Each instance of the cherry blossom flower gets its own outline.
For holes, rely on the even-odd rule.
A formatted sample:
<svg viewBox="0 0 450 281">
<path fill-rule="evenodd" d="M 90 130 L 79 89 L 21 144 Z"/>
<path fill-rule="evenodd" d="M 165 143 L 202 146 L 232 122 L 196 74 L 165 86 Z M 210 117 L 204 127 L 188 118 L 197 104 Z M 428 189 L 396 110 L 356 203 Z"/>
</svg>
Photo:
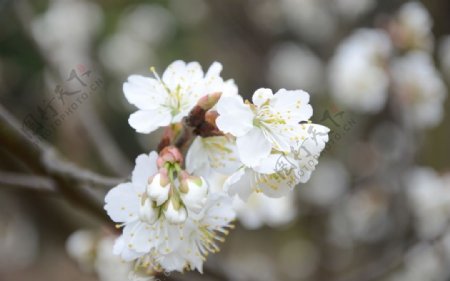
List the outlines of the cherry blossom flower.
<svg viewBox="0 0 450 281">
<path fill-rule="evenodd" d="M 443 105 L 447 94 L 447 90 L 440 74 L 434 65 L 432 58 L 427 52 L 414 51 L 410 52 L 406 55 L 393 61 L 391 67 L 394 91 L 402 107 L 406 124 L 413 128 L 422 129 L 436 126 L 442 120 L 444 113 Z"/>
<path fill-rule="evenodd" d="M 309 95 L 302 90 L 290 91 L 282 89 L 274 94 L 271 89 L 259 89 L 254 93 L 252 98 L 253 104 L 246 103 L 238 96 L 222 97 L 217 104 L 217 109 L 219 116 L 216 121 L 218 128 L 225 133 L 228 133 L 236 137 L 236 142 L 239 156 L 241 161 L 246 165 L 251 167 L 256 165 L 263 159 L 268 157 L 272 149 L 287 152 L 290 150 L 290 143 L 294 141 L 299 129 L 298 122 L 307 121 L 312 115 L 312 108 L 309 104 Z"/>
<path fill-rule="evenodd" d="M 208 195 L 207 204 L 201 214 L 197 216 L 192 216 L 187 219 L 184 224 L 176 225 L 160 223 L 152 227 L 155 239 L 159 240 L 159 246 L 152 249 L 148 254 L 144 255 L 138 259 L 137 264 L 142 267 L 153 267 L 157 269 L 160 267 L 167 271 L 172 271 L 197 270 L 202 272 L 203 263 L 210 252 L 214 253 L 220 250 L 217 242 L 223 242 L 224 238 L 228 233 L 228 229 L 234 227 L 230 223 L 235 217 L 235 213 L 232 207 L 231 199 L 227 195 L 217 193 L 209 196 Z"/>
<path fill-rule="evenodd" d="M 392 47 L 388 34 L 381 30 L 363 29 L 359 29 L 353 33 L 350 37 L 344 40 L 338 48 L 336 53 L 332 59 L 329 68 L 329 78 L 331 95 L 336 101 L 336 102 L 344 107 L 358 112 L 369 113 L 374 113 L 380 111 L 385 104 L 387 97 L 389 82 L 389 78 L 385 68 L 391 52 Z"/>
<path fill-rule="evenodd" d="M 224 95 L 233 95 L 237 94 L 237 87 L 232 80 L 225 81 L 219 76 L 223 66 L 217 62 L 213 63 L 205 74 L 198 62 L 194 62 L 186 63 L 182 61 L 174 61 L 166 70 L 160 78 L 153 69 L 156 78 L 145 77 L 138 75 L 131 75 L 124 84 L 123 89 L 126 97 L 129 102 L 137 107 L 138 111 L 130 115 L 129 122 L 130 126 L 140 133 L 150 133 L 159 128 L 180 122 L 189 112 L 201 97 L 214 92 L 220 92 Z"/>
<path fill-rule="evenodd" d="M 160 127 L 167 127 L 157 153 L 138 155 L 130 182 L 120 184 L 109 191 L 105 198 L 105 209 L 118 228 L 124 228 L 114 244 L 114 253 L 125 261 L 134 263 L 134 280 L 141 279 L 140 273 L 150 272 L 196 270 L 202 272 L 207 254 L 219 251 L 218 242 L 223 242 L 236 216 L 232 202 L 236 194 L 244 201 L 253 193 L 253 198 L 261 198 L 263 204 L 271 204 L 278 209 L 274 212 L 255 212 L 269 217 L 265 221 L 273 226 L 288 221 L 296 214 L 292 207 L 292 197 L 282 198 L 299 183 L 308 181 L 318 162 L 318 158 L 328 139 L 329 128 L 311 123 L 312 108 L 309 102 L 309 94 L 302 90 L 291 90 L 281 89 L 274 94 L 270 89 L 260 89 L 255 92 L 251 103 L 237 95 L 237 89 L 232 80 L 225 81 L 219 76 L 222 66 L 214 62 L 205 75 L 198 63 L 177 61 L 168 66 L 161 79 L 155 72 L 155 79 L 132 75 L 124 85 L 125 95 L 129 102 L 137 106 L 139 110 L 130 116 L 129 123 L 139 133 L 149 133 Z M 186 150 L 186 157 L 182 154 Z"/>
<path fill-rule="evenodd" d="M 290 196 L 287 196 L 279 198 L 272 198 L 267 196 L 262 193 L 253 193 L 249 198 L 247 202 L 245 202 L 238 198 L 233 201 L 234 208 L 236 209 L 237 215 L 239 220 L 243 226 L 249 229 L 256 229 L 266 225 L 273 227 L 277 227 L 285 225 L 292 221 L 297 213 L 295 206 L 294 197 Z"/>
<path fill-rule="evenodd" d="M 140 267 L 171 271 L 176 270 L 195 269 L 202 270 L 202 264 L 208 252 L 214 252 L 219 249 L 215 241 L 223 241 L 222 235 L 229 233 L 226 229 L 232 227 L 231 222 L 235 216 L 230 198 L 220 193 L 208 194 L 209 186 L 205 179 L 191 175 L 179 168 L 179 163 L 173 155 L 167 156 L 163 153 L 171 153 L 171 149 L 162 150 L 159 157 L 154 151 L 147 155 L 140 155 L 137 159 L 130 183 L 121 184 L 110 190 L 105 199 L 105 207 L 111 219 L 123 227 L 123 233 L 117 240 L 114 247 L 114 252 L 126 261 L 136 261 Z M 173 171 L 179 171 L 175 180 Z"/>
<path fill-rule="evenodd" d="M 417 1 L 406 3 L 401 7 L 394 21 L 391 25 L 390 30 L 393 41 L 398 48 L 406 50 L 421 50 L 431 52 L 434 46 L 434 37 L 432 33 L 433 20 L 424 5 Z"/>
<path fill-rule="evenodd" d="M 426 167 L 415 167 L 407 172 L 404 177 L 404 182 L 407 188 L 408 199 L 417 220 L 416 227 L 420 236 L 425 239 L 434 239 L 446 230 L 448 217 L 450 214 L 450 191 L 444 177 L 439 176 L 433 169 Z"/>
<path fill-rule="evenodd" d="M 190 168 L 189 172 L 194 172 L 200 175 L 207 176 L 213 172 L 217 172 L 226 175 L 234 173 L 242 164 L 239 160 L 235 139 L 227 136 L 215 136 L 206 138 L 198 137 L 194 140 L 189 149 L 186 156 L 186 166 Z"/>
<path fill-rule="evenodd" d="M 298 124 L 300 134 L 297 141 L 291 144 L 291 149 L 288 153 L 274 152 L 270 153 L 267 157 L 262 159 L 259 164 L 250 167 L 244 165 L 227 179 L 224 185 L 224 189 L 232 195 L 238 195 L 242 200 L 246 201 L 253 192 L 261 192 L 270 197 L 279 197 L 287 195 L 297 184 L 304 183 L 308 181 L 318 162 L 318 159 L 328 140 L 329 128 L 316 124 Z"/>
</svg>

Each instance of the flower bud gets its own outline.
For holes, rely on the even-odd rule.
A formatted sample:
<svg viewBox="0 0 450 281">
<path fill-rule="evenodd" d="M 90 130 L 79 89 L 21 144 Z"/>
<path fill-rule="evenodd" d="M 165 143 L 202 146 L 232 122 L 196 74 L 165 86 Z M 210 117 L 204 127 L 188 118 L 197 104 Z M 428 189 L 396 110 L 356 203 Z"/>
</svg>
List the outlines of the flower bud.
<svg viewBox="0 0 450 281">
<path fill-rule="evenodd" d="M 195 213 L 199 213 L 203 209 L 205 205 L 207 200 L 208 189 L 208 184 L 202 177 L 190 176 L 184 179 L 183 178 L 181 185 L 187 187 L 186 192 L 182 192 L 180 195 L 186 207 L 191 211 Z"/>
<path fill-rule="evenodd" d="M 167 163 L 175 163 L 182 164 L 183 158 L 183 157 L 180 151 L 174 146 L 166 146 L 159 154 L 159 158 L 158 156 L 157 163 L 158 167 L 163 167 Z"/>
<path fill-rule="evenodd" d="M 214 93 L 208 94 L 199 99 L 199 100 L 197 103 L 197 105 L 201 108 L 206 111 L 210 109 L 216 105 L 220 98 L 222 94 L 221 92 L 216 92 Z"/>
<path fill-rule="evenodd" d="M 147 187 L 147 193 L 150 198 L 151 199 L 157 203 L 157 206 L 161 206 L 164 202 L 166 202 L 169 196 L 170 187 L 170 183 L 167 177 L 168 176 L 163 173 L 158 173 L 152 178 L 154 179 L 149 180 L 149 183 Z"/>
<path fill-rule="evenodd" d="M 151 224 L 155 223 L 158 217 L 157 214 L 156 210 L 153 208 L 152 203 L 150 199 L 146 198 L 143 203 L 143 204 L 140 205 L 139 214 L 139 216 L 140 220 L 148 223 Z"/>
<path fill-rule="evenodd" d="M 170 223 L 177 224 L 183 223 L 187 218 L 187 213 L 185 208 L 181 206 L 180 202 L 177 202 L 177 199 L 173 198 L 168 202 L 167 210 L 165 212 L 165 216 L 166 218 Z"/>
</svg>

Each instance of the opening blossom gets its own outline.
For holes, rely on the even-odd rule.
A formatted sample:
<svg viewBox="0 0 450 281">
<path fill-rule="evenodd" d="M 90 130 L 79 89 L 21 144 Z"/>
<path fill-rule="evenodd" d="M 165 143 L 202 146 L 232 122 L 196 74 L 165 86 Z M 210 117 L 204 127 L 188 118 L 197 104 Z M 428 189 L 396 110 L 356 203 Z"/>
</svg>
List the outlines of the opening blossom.
<svg viewBox="0 0 450 281">
<path fill-rule="evenodd" d="M 309 95 L 302 90 L 290 91 L 282 89 L 274 94 L 271 89 L 259 89 L 252 96 L 253 104 L 243 102 L 239 96 L 225 97 L 218 101 L 217 109 L 219 116 L 216 121 L 219 129 L 236 137 L 237 150 L 240 160 L 244 164 L 224 184 L 231 194 L 238 194 L 242 199 L 246 200 L 252 192 L 262 192 L 271 197 L 278 197 L 283 196 L 297 184 L 306 181 L 305 176 L 311 172 L 303 171 L 305 165 L 299 162 L 293 154 L 302 154 L 303 160 L 312 155 L 318 157 L 328 139 L 328 128 L 313 124 L 299 124 L 303 122 L 307 122 L 312 115 L 312 108 L 309 104 Z M 313 171 L 315 164 L 311 163 L 309 169 Z M 312 143 L 308 140 L 312 137 L 316 140 Z"/>
<path fill-rule="evenodd" d="M 120 184 L 109 191 L 105 198 L 105 209 L 118 228 L 124 228 L 114 244 L 114 253 L 126 261 L 133 263 L 136 271 L 147 272 L 197 270 L 201 272 L 207 255 L 219 251 L 218 242 L 223 242 L 236 216 L 235 194 L 245 201 L 254 192 L 263 192 L 266 197 L 285 197 L 297 184 L 306 182 L 317 164 L 319 156 L 328 140 L 329 128 L 309 122 L 313 112 L 309 99 L 309 94 L 301 90 L 279 90 L 275 94 L 269 89 L 259 89 L 253 95 L 252 102 L 244 101 L 237 93 L 237 88 L 232 80 L 224 81 L 220 76 L 222 65 L 214 62 L 205 75 L 197 62 L 176 61 L 169 66 L 161 78 L 155 72 L 155 78 L 132 75 L 124 85 L 124 92 L 128 101 L 139 109 L 130 116 L 129 123 L 139 133 L 149 133 L 163 126 L 164 132 L 157 151 L 137 156 L 130 182 Z M 294 213 L 286 210 L 285 214 Z"/>
<path fill-rule="evenodd" d="M 186 63 L 182 61 L 175 61 L 166 69 L 161 79 L 153 68 L 155 78 L 146 77 L 132 74 L 124 84 L 123 89 L 126 99 L 132 104 L 136 106 L 139 110 L 131 115 L 129 119 L 130 126 L 140 133 L 150 133 L 161 127 L 163 127 L 180 122 L 189 112 L 201 97 L 214 92 L 221 92 L 227 95 L 232 95 L 237 94 L 237 88 L 232 80 L 225 81 L 219 76 L 223 66 L 217 62 L 213 63 L 205 74 L 198 62 L 194 62 Z"/>
</svg>

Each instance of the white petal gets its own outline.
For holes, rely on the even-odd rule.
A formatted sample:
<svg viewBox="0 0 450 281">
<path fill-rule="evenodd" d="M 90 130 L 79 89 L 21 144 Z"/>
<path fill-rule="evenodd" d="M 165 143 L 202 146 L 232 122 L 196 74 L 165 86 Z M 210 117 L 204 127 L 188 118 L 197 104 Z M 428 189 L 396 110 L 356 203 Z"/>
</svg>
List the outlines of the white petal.
<svg viewBox="0 0 450 281">
<path fill-rule="evenodd" d="M 105 198 L 105 205 L 104 207 L 108 214 L 114 222 L 120 223 L 133 221 L 138 218 L 139 206 L 139 199 L 134 187 L 131 183 L 123 183 L 111 189 L 107 194 Z"/>
<path fill-rule="evenodd" d="M 169 196 L 170 184 L 168 184 L 164 186 L 161 185 L 161 174 L 158 173 L 153 179 L 151 183 L 148 185 L 147 192 L 148 196 L 157 203 L 157 206 L 161 206 L 162 204 L 166 202 Z"/>
<path fill-rule="evenodd" d="M 203 222 L 213 228 L 218 228 L 228 224 L 235 219 L 236 215 L 233 206 L 233 201 L 230 196 L 224 193 L 217 193 L 211 194 L 208 198 L 208 204 L 206 207 L 207 210 Z"/>
<path fill-rule="evenodd" d="M 135 186 L 139 188 L 139 192 L 144 192 L 146 185 L 147 187 L 149 177 L 153 176 L 157 173 L 157 169 L 156 160 L 158 155 L 154 150 L 148 154 L 142 154 L 137 157 L 135 161 L 135 167 L 132 173 L 132 182 Z"/>
<path fill-rule="evenodd" d="M 286 118 L 288 122 L 297 123 L 301 121 L 306 121 L 310 119 L 313 113 L 312 107 L 309 103 L 310 98 L 308 93 L 302 90 L 298 90 L 290 91 L 284 89 L 280 89 L 274 96 L 270 103 L 272 107 Z"/>
<path fill-rule="evenodd" d="M 186 76 L 186 78 L 194 82 L 199 80 L 202 79 L 203 79 L 204 75 L 201 65 L 197 62 L 191 62 L 186 65 L 187 78 Z"/>
<path fill-rule="evenodd" d="M 168 126 L 171 121 L 171 115 L 169 111 L 162 108 L 152 110 L 140 110 L 130 115 L 129 122 L 130 126 L 134 128 L 137 132 L 146 134 L 150 133 L 154 131 L 160 127 Z"/>
<path fill-rule="evenodd" d="M 186 64 L 184 61 L 178 60 L 169 65 L 164 72 L 162 78 L 163 82 L 171 89 L 175 89 L 180 82 L 180 77 L 182 77 L 186 75 Z"/>
<path fill-rule="evenodd" d="M 173 224 L 180 224 L 186 221 L 187 217 L 187 213 L 183 206 L 182 208 L 181 206 L 177 211 L 173 205 L 172 201 L 170 201 L 167 209 L 165 212 L 165 216 L 167 220 L 168 221 Z"/>
<path fill-rule="evenodd" d="M 229 193 L 231 196 L 238 195 L 242 200 L 246 201 L 252 192 L 253 192 L 254 184 L 252 179 L 255 173 L 250 169 L 246 168 L 242 168 L 236 172 L 229 177 L 226 181 L 224 185 L 225 191 Z"/>
<path fill-rule="evenodd" d="M 270 156 L 262 160 L 260 164 L 255 169 L 259 174 L 259 179 L 257 188 L 261 190 L 266 195 L 270 197 L 276 197 L 276 198 L 284 196 L 298 184 L 299 180 L 299 175 L 300 169 L 296 160 L 290 157 L 288 157 L 282 154 L 271 154 Z"/>
<path fill-rule="evenodd" d="M 130 250 L 126 245 L 123 236 L 120 236 L 120 237 L 116 239 L 113 249 L 113 253 L 120 256 L 124 261 L 131 261 L 136 259 L 142 256 L 143 255 L 142 253 L 138 253 L 132 250 Z"/>
<path fill-rule="evenodd" d="M 187 209 L 195 213 L 199 213 L 203 208 L 205 206 L 209 189 L 208 184 L 204 179 L 200 177 L 201 181 L 200 185 L 193 181 L 188 179 L 188 193 L 181 193 L 181 197 Z"/>
<path fill-rule="evenodd" d="M 158 260 L 158 262 L 166 272 L 176 271 L 183 272 L 184 269 L 186 264 L 186 261 L 182 256 L 177 253 L 170 253 L 172 254 L 161 256 Z"/>
<path fill-rule="evenodd" d="M 158 217 L 158 210 L 154 209 L 152 201 L 148 198 L 146 198 L 143 203 L 141 202 L 139 214 L 139 217 L 141 221 L 152 225 L 157 221 Z"/>
<path fill-rule="evenodd" d="M 241 136 L 248 132 L 249 130 L 253 128 L 253 123 L 254 115 L 249 106 L 244 104 L 240 96 L 225 96 L 220 99 L 217 105 L 217 109 L 219 116 L 216 121 L 217 126 L 221 131 L 225 133 L 229 133 L 235 136 Z"/>
<path fill-rule="evenodd" d="M 191 173 L 196 172 L 196 175 L 208 175 L 213 171 L 226 175 L 234 173 L 242 164 L 239 160 L 237 149 L 234 138 L 225 136 L 219 136 L 215 137 L 211 137 L 205 138 L 197 137 L 189 149 L 186 158 L 186 170 Z"/>
<path fill-rule="evenodd" d="M 311 177 L 312 173 L 312 171 L 311 170 L 301 169 L 298 174 L 299 176 L 299 181 L 300 183 L 304 183 L 308 182 Z"/>
<path fill-rule="evenodd" d="M 309 180 L 311 174 L 318 162 L 318 159 L 328 140 L 328 134 L 329 130 L 327 127 L 315 124 L 303 124 L 299 126 L 302 128 L 301 133 L 301 141 L 299 141 L 294 145 L 289 157 L 293 159 L 297 162 L 298 167 L 299 167 L 296 174 L 299 179 L 299 182 L 303 183 Z"/>
<path fill-rule="evenodd" d="M 261 202 L 257 202 L 254 198 L 259 198 L 260 193 L 254 193 L 248 198 L 248 202 L 244 202 L 238 198 L 234 201 L 234 206 L 238 214 L 238 218 L 241 225 L 242 225 L 247 229 L 254 230 L 259 228 L 264 225 L 264 217 L 261 213 Z"/>
<path fill-rule="evenodd" d="M 256 165 L 253 168 L 256 172 L 264 174 L 271 174 L 276 172 L 279 171 L 280 167 L 283 166 L 283 168 L 285 163 L 284 159 L 283 154 L 275 153 L 277 154 L 271 154 L 263 159 Z"/>
<path fill-rule="evenodd" d="M 232 79 L 228 79 L 230 80 L 225 81 L 222 87 L 222 96 L 233 96 L 238 95 L 238 88 L 234 80 Z"/>
<path fill-rule="evenodd" d="M 135 252 L 140 253 L 145 253 L 149 252 L 154 242 L 152 239 L 154 234 L 151 226 L 146 223 L 140 221 L 136 221 L 136 222 L 126 225 L 123 230 L 123 238 L 125 243 L 125 247 Z"/>
<path fill-rule="evenodd" d="M 186 170 L 190 173 L 201 171 L 209 167 L 209 161 L 208 156 L 203 145 L 201 137 L 196 137 L 193 142 L 189 148 L 189 149 L 186 156 Z"/>
<path fill-rule="evenodd" d="M 317 155 L 324 149 L 327 142 L 329 138 L 328 134 L 330 129 L 324 126 L 316 124 L 300 124 L 301 132 L 300 138 L 304 141 L 298 142 L 293 147 L 295 151 L 303 151 L 309 154 Z"/>
<path fill-rule="evenodd" d="M 290 191 L 294 188 L 298 181 L 297 177 L 292 174 L 296 172 L 296 170 L 293 170 L 291 175 L 284 175 L 275 173 L 270 175 L 264 175 L 264 180 L 257 186 L 266 196 L 274 198 L 279 198 L 285 196 L 287 196 Z"/>
<path fill-rule="evenodd" d="M 123 88 L 124 93 L 129 103 L 133 104 L 140 109 L 154 109 L 158 107 L 162 102 L 167 95 L 167 93 L 163 87 L 160 82 L 154 79 L 138 75 L 133 75 L 128 78 L 128 81 L 124 83 Z"/>
<path fill-rule="evenodd" d="M 169 223 L 165 220 L 160 221 L 159 232 L 159 239 L 158 244 L 155 244 L 156 250 L 160 253 L 164 255 L 169 253 L 178 251 L 189 239 L 181 239 L 184 235 L 184 238 L 189 237 L 186 232 L 187 228 L 186 226 L 188 221 L 180 227 L 180 225 L 174 225 Z"/>
<path fill-rule="evenodd" d="M 220 76 L 220 74 L 223 68 L 222 64 L 218 62 L 213 62 L 209 68 L 205 76 L 205 78 L 209 79 L 208 78 Z"/>
<path fill-rule="evenodd" d="M 247 166 L 252 167 L 258 164 L 261 160 L 269 155 L 272 148 L 271 144 L 265 137 L 263 133 L 260 129 L 255 127 L 245 135 L 237 138 L 237 144 L 239 156 L 241 161 Z"/>
<path fill-rule="evenodd" d="M 263 88 L 259 88 L 261 89 L 256 90 L 253 95 L 252 97 L 252 101 L 256 106 L 260 106 L 266 102 L 266 101 L 271 99 L 273 97 L 273 93 L 271 89 Z"/>
</svg>

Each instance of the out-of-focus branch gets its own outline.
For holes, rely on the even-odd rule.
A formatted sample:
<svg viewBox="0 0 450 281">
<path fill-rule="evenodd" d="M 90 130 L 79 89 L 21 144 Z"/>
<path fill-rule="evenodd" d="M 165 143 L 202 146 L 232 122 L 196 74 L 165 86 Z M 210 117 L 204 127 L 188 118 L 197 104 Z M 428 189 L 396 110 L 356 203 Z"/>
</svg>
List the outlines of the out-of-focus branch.
<svg viewBox="0 0 450 281">
<path fill-rule="evenodd" d="M 113 172 L 121 176 L 128 174 L 131 170 L 131 165 L 129 161 L 118 147 L 111 136 L 108 131 L 102 123 L 98 115 L 93 108 L 91 104 L 85 104 L 79 117 L 81 123 L 86 130 L 88 136 L 93 144 L 96 148 L 105 165 Z M 16 8 L 16 13 L 19 21 L 24 32 L 50 71 L 50 72 L 57 80 L 61 80 L 64 74 L 60 72 L 60 68 L 52 58 L 50 53 L 45 50 L 34 38 L 30 28 L 34 14 L 33 10 L 28 1 L 22 0 L 15 2 Z"/>
<path fill-rule="evenodd" d="M 59 174 L 80 182 L 87 183 L 92 185 L 107 186 L 113 186 L 119 184 L 125 180 L 122 178 L 116 178 L 108 177 L 101 175 L 95 173 L 91 171 L 83 169 L 69 162 L 63 160 L 58 157 L 56 150 L 52 149 L 47 149 L 43 154 L 42 160 L 44 164 L 48 171 Z"/>
<path fill-rule="evenodd" d="M 56 153 L 52 147 L 42 140 L 35 143 L 30 138 L 22 129 L 19 122 L 0 104 L 0 143 L 4 149 L 12 153 L 26 165 L 36 174 L 50 177 L 55 183 L 58 191 L 71 202 L 90 212 L 105 222 L 110 222 L 102 207 L 103 203 L 86 190 L 82 188 L 81 184 L 88 182 L 88 179 L 93 181 L 105 178 L 99 176 L 93 177 L 94 173 L 85 171 L 56 157 Z M 102 184 L 106 183 L 103 180 Z"/>
<path fill-rule="evenodd" d="M 98 150 L 100 156 L 105 164 L 115 173 L 122 176 L 128 175 L 132 168 L 128 159 L 126 158 L 102 123 L 98 115 L 95 111 L 90 103 L 83 105 L 82 113 L 80 116 L 80 121 L 85 128 L 92 142 Z"/>
<path fill-rule="evenodd" d="M 9 186 L 16 188 L 24 188 L 29 189 L 35 191 L 47 193 L 52 193 L 56 192 L 56 189 L 54 181 L 47 177 L 10 172 L 0 171 L 0 185 L 4 185 Z"/>
<path fill-rule="evenodd" d="M 1 138 L 0 142 L 3 143 L 5 148 L 10 148 L 10 151 L 16 152 L 15 155 L 21 159 L 27 159 L 26 164 L 38 173 L 53 173 L 63 175 L 73 180 L 83 183 L 102 186 L 111 186 L 116 185 L 124 181 L 124 179 L 108 177 L 81 168 L 60 158 L 55 149 L 42 140 L 38 142 L 33 142 L 22 129 L 20 123 L 0 104 L 0 134 Z"/>
</svg>

